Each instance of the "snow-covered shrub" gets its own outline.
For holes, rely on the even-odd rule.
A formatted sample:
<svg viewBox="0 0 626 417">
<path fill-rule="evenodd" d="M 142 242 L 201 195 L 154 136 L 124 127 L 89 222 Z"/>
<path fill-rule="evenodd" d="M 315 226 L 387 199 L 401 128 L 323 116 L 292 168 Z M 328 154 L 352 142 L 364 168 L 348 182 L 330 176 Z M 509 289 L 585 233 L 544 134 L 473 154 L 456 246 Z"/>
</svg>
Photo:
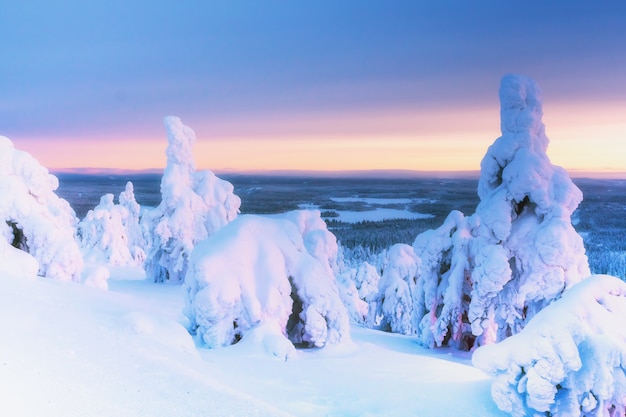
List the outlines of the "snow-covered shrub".
<svg viewBox="0 0 626 417">
<path fill-rule="evenodd" d="M 472 360 L 475 366 L 496 377 L 492 389 L 492 395 L 499 408 L 517 417 L 534 415 L 571 416 L 622 416 L 626 414 L 626 328 L 623 324 L 626 320 L 626 284 L 617 278 L 605 275 L 594 275 L 568 289 L 560 299 L 538 313 L 521 332 L 497 344 L 480 347 L 474 352 Z"/>
<path fill-rule="evenodd" d="M 183 124 L 179 118 L 171 116 L 165 118 L 165 126 L 168 134 L 167 163 L 161 183 L 162 200 L 158 207 L 142 215 L 142 226 L 148 241 L 148 253 L 146 263 L 146 273 L 157 282 L 182 282 L 186 272 L 190 254 L 195 244 L 211 235 L 237 217 L 241 201 L 234 193 L 232 184 L 219 178 L 209 170 L 196 172 L 192 152 L 192 148 L 196 138 L 193 130 Z"/>
<path fill-rule="evenodd" d="M 54 279 L 79 282 L 83 261 L 75 236 L 77 219 L 74 212 L 68 203 L 53 192 L 58 188 L 58 179 L 52 175 L 29 154 L 15 149 L 13 143 L 7 138 L 0 135 L 0 210 L 0 238 L 9 244 L 28 253 L 38 261 L 38 275 Z"/>
<path fill-rule="evenodd" d="M 380 279 L 375 303 L 376 309 L 376 316 L 381 318 L 380 327 L 384 330 L 398 333 L 413 334 L 415 328 L 413 295 L 420 266 L 420 261 L 415 254 L 411 246 L 404 244 L 395 244 L 387 252 L 387 261 Z"/>
<path fill-rule="evenodd" d="M 563 291 L 590 274 L 582 238 L 571 225 L 571 216 L 582 199 L 582 193 L 573 183 L 564 169 L 552 165 L 546 153 L 548 142 L 543 122 L 541 91 L 533 80 L 522 76 L 509 75 L 503 77 L 499 92 L 501 107 L 501 124 L 502 136 L 491 145 L 481 163 L 481 174 L 478 187 L 480 202 L 471 221 L 475 238 L 471 241 L 472 273 L 473 286 L 469 314 L 473 333 L 487 343 L 494 332 L 497 341 L 519 332 L 530 318 L 553 301 L 559 298 Z"/>
<path fill-rule="evenodd" d="M 101 197 L 100 203 L 92 210 L 88 212 L 86 216 L 78 225 L 78 232 L 81 246 L 85 254 L 85 258 L 90 260 L 104 262 L 112 266 L 142 265 L 145 259 L 145 243 L 140 229 L 139 218 L 140 205 L 135 200 L 132 183 L 128 182 L 124 191 L 119 196 L 119 204 L 114 204 L 114 194 L 107 194 Z"/>
<path fill-rule="evenodd" d="M 372 328 L 377 326 L 380 321 L 376 311 L 378 291 L 378 286 L 380 279 L 380 275 L 377 268 L 373 265 L 360 259 L 348 259 L 349 267 L 345 257 L 346 252 L 343 247 L 340 247 L 339 254 L 339 269 L 336 276 L 341 298 L 348 311 L 351 321 Z"/>
<path fill-rule="evenodd" d="M 277 337 L 287 338 L 297 345 L 318 346 L 349 340 L 349 322 L 346 310 L 340 299 L 337 286 L 327 257 L 331 252 L 319 249 L 328 243 L 323 222 L 314 221 L 311 213 L 288 213 L 281 218 L 277 216 L 267 217 L 251 215 L 241 216 L 195 246 L 185 280 L 187 293 L 185 313 L 190 321 L 190 330 L 200 336 L 204 343 L 211 347 L 231 345 L 261 325 L 265 329 L 281 329 Z M 311 227 L 314 223 L 324 228 Z"/>
<path fill-rule="evenodd" d="M 472 236 L 467 220 L 460 211 L 452 211 L 441 226 L 437 229 L 427 231 L 417 236 L 412 248 L 421 262 L 421 269 L 414 292 L 415 306 L 415 316 L 418 323 L 417 333 L 421 344 L 428 347 L 447 345 L 467 350 L 474 342 L 467 316 L 471 294 L 469 250 L 469 242 Z"/>
</svg>

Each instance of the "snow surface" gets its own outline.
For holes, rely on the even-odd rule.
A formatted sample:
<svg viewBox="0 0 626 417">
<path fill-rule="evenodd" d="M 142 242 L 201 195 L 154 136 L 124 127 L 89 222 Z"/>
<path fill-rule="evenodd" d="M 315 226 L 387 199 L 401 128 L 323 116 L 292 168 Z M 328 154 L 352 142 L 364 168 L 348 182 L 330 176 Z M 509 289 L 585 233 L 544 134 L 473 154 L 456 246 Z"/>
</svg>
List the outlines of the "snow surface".
<svg viewBox="0 0 626 417">
<path fill-rule="evenodd" d="M 131 280 L 123 280 L 120 274 L 109 280 L 110 291 L 105 292 L 79 285 L 4 273 L 0 275 L 0 338 L 0 385 L 1 389 L 0 414 L 17 417 L 128 416 L 346 416 L 502 416 L 490 397 L 490 378 L 469 365 L 469 360 L 418 347 L 413 338 L 353 327 L 353 344 L 332 350 L 328 348 L 300 350 L 285 363 L 267 355 L 250 340 L 222 349 L 197 348 L 185 328 L 186 321 L 183 315 L 184 289 L 180 286 L 159 285 L 149 281 L 133 279 L 142 273 L 125 269 Z"/>
</svg>

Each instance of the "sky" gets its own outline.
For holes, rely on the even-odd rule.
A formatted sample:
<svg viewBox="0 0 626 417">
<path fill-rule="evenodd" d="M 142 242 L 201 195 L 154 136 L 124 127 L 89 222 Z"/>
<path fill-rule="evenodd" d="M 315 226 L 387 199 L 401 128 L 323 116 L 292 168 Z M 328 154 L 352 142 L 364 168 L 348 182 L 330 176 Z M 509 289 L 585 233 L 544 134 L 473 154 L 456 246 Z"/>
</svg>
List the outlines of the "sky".
<svg viewBox="0 0 626 417">
<path fill-rule="evenodd" d="M 515 1 L 499 0 L 385 1 L 363 0 L 321 1 L 114 0 L 104 1 L 60 0 L 0 1 L 0 134 L 9 137 L 17 148 L 28 151 L 49 169 L 84 168 L 144 169 L 165 167 L 166 138 L 162 117 L 175 114 L 196 131 L 195 165 L 219 171 L 278 170 L 477 170 L 488 146 L 500 135 L 498 89 L 500 78 L 510 72 L 534 78 L 543 90 L 545 129 L 551 141 L 548 153 L 552 162 L 574 172 L 595 171 L 626 172 L 626 1 Z"/>
</svg>

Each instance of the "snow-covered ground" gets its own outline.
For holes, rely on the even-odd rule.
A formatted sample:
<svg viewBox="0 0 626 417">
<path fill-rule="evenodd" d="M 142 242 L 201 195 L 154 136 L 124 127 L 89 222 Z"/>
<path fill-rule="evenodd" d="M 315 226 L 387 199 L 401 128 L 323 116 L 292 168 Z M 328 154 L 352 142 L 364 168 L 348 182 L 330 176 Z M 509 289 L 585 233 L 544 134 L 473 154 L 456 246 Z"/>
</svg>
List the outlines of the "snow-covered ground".
<svg viewBox="0 0 626 417">
<path fill-rule="evenodd" d="M 211 350 L 197 347 L 184 327 L 184 288 L 177 285 L 160 285 L 143 280 L 140 270 L 113 269 L 108 291 L 46 279 L 3 275 L 0 296 L 0 390 L 0 415 L 23 416 L 305 416 L 452 416 L 501 416 L 490 396 L 491 379 L 470 365 L 469 359 L 419 347 L 415 338 L 352 327 L 352 344 L 321 349 L 300 350 L 295 357 L 283 362 L 259 352 L 252 342 L 245 339 L 231 347 Z"/>
</svg>

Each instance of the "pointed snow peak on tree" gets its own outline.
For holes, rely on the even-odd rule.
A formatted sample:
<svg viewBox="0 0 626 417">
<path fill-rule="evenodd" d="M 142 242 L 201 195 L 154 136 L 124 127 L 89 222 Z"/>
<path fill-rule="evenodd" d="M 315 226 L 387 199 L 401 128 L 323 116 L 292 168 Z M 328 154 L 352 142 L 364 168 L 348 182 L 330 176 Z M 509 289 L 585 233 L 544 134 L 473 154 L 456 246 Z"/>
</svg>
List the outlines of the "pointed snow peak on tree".
<svg viewBox="0 0 626 417">
<path fill-rule="evenodd" d="M 582 193 L 573 183 L 565 170 L 552 164 L 546 153 L 549 141 L 545 133 L 545 127 L 542 121 L 542 107 L 541 90 L 532 79 L 517 75 L 507 75 L 502 79 L 499 92 L 501 107 L 501 124 L 502 136 L 491 145 L 481 163 L 481 173 L 478 189 L 478 193 L 482 202 L 492 200 L 496 192 L 512 206 L 514 216 L 519 213 L 531 203 L 539 215 L 549 214 L 553 217 L 569 217 L 582 200 Z"/>
<path fill-rule="evenodd" d="M 193 146 L 196 140 L 195 132 L 189 127 L 183 124 L 180 118 L 173 116 L 168 116 L 164 118 L 164 124 L 167 132 L 168 140 L 168 145 L 166 152 L 168 166 L 178 164 L 188 167 L 192 173 L 195 169 L 195 165 L 193 155 Z"/>
<path fill-rule="evenodd" d="M 501 130 L 504 136 L 508 133 L 516 134 L 528 132 L 537 138 L 545 138 L 542 120 L 542 94 L 540 89 L 537 85 L 534 80 L 524 76 L 510 74 L 502 77 L 499 93 L 501 108 Z"/>
</svg>

